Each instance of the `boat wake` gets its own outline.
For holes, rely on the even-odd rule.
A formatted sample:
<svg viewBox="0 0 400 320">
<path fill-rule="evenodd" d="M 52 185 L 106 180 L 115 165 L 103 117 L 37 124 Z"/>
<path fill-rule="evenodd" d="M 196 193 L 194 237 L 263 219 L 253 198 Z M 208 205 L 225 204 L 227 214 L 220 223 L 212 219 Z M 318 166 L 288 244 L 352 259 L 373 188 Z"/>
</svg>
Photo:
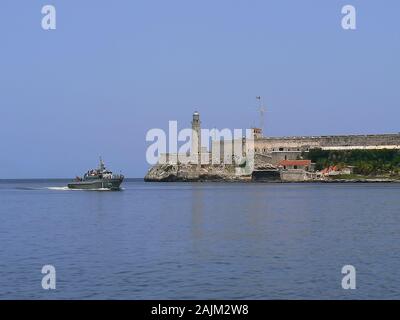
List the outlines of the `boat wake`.
<svg viewBox="0 0 400 320">
<path fill-rule="evenodd" d="M 67 186 L 63 187 L 48 187 L 45 189 L 52 190 L 63 191 L 70 190 Z"/>
<path fill-rule="evenodd" d="M 61 191 L 113 191 L 107 188 L 103 188 L 87 189 L 71 189 L 66 186 L 64 187 L 47 187 L 46 189 L 50 190 Z"/>
</svg>

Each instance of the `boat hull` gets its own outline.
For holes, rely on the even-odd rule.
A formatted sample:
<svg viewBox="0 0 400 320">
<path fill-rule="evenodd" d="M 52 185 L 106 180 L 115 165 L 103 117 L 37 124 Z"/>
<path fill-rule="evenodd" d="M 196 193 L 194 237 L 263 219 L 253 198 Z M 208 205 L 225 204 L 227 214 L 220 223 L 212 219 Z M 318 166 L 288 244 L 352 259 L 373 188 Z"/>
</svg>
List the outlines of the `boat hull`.
<svg viewBox="0 0 400 320">
<path fill-rule="evenodd" d="M 123 181 L 123 179 L 95 179 L 97 180 L 82 181 L 78 181 L 69 183 L 68 186 L 69 189 L 73 189 L 92 190 L 99 190 L 103 189 L 112 190 L 120 190 L 120 186 Z"/>
</svg>

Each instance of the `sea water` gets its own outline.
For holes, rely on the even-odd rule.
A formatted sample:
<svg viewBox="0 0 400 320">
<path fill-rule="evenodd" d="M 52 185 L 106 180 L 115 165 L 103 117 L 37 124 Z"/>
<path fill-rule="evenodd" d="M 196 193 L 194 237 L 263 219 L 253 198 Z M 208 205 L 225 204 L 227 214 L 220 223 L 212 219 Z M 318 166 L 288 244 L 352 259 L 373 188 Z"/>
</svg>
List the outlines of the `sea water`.
<svg viewBox="0 0 400 320">
<path fill-rule="evenodd" d="M 207 299 L 319 299 L 400 298 L 400 184 L 321 184 L 181 183 L 146 183 L 139 180 L 130 180 L 123 183 L 123 190 L 119 192 L 68 190 L 66 180 L 9 180 L 0 182 L 0 299 Z M 41 272 L 43 265 L 53 265 L 56 271 L 56 290 L 43 290 L 41 283 L 44 276 Z M 356 271 L 356 290 L 343 290 L 341 283 L 344 276 L 341 272 L 344 265 L 353 265 Z"/>
</svg>

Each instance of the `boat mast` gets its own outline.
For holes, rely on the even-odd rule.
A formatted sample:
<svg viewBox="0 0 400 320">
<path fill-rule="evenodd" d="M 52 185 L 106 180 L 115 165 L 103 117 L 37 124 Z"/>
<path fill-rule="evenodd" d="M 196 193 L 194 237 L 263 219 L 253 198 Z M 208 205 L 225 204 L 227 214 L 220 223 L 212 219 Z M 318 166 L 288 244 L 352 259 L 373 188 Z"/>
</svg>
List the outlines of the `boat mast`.
<svg viewBox="0 0 400 320">
<path fill-rule="evenodd" d="M 99 157 L 100 161 L 99 170 L 102 171 L 106 170 L 105 169 L 105 166 L 101 156 Z"/>
</svg>

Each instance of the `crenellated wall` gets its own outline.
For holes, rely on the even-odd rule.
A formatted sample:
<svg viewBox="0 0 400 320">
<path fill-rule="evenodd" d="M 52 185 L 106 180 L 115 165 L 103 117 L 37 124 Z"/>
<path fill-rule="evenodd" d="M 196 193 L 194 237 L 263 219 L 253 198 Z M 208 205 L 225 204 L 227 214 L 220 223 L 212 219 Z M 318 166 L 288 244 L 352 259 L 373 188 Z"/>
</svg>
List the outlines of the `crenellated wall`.
<svg viewBox="0 0 400 320">
<path fill-rule="evenodd" d="M 380 149 L 384 148 L 389 149 L 400 149 L 400 134 L 378 134 L 374 135 L 348 135 L 326 136 L 286 137 L 270 137 L 256 138 L 254 144 L 257 152 L 263 153 L 274 151 L 306 151 L 311 148 L 334 149 Z"/>
</svg>

